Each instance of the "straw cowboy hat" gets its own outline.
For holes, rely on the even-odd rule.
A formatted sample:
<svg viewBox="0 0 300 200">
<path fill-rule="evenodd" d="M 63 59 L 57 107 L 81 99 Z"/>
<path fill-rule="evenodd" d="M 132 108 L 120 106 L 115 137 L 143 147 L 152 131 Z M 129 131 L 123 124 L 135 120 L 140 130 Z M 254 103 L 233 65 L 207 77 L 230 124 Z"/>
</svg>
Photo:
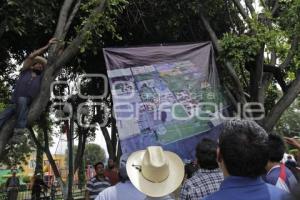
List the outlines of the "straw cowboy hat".
<svg viewBox="0 0 300 200">
<path fill-rule="evenodd" d="M 127 161 L 126 167 L 129 178 L 134 186 L 143 193 L 149 196 L 154 197 L 161 197 L 167 195 L 171 193 L 178 188 L 182 181 L 184 177 L 184 165 L 181 159 L 175 153 L 167 151 L 163 151 L 162 147 L 158 146 L 151 146 L 144 150 L 138 151 L 131 154 Z"/>
<path fill-rule="evenodd" d="M 46 66 L 47 62 L 48 61 L 44 58 L 40 56 L 36 56 L 35 58 L 34 56 L 32 63 L 33 61 L 32 65 L 37 64 L 35 63 L 39 63 L 43 65 L 44 66 Z"/>
</svg>

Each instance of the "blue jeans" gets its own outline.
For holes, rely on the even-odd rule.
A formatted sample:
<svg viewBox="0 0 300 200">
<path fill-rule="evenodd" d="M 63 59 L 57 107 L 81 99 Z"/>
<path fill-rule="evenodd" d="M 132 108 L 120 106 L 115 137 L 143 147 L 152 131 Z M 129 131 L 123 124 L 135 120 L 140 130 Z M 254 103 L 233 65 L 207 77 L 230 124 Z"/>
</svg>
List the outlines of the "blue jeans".
<svg viewBox="0 0 300 200">
<path fill-rule="evenodd" d="M 16 104 L 13 104 L 11 105 L 2 112 L 0 114 L 0 127 L 2 127 L 5 122 L 15 114 L 16 114 L 17 120 L 15 128 L 26 128 L 27 124 L 28 106 L 29 108 L 30 99 L 27 97 L 19 97 Z"/>
</svg>

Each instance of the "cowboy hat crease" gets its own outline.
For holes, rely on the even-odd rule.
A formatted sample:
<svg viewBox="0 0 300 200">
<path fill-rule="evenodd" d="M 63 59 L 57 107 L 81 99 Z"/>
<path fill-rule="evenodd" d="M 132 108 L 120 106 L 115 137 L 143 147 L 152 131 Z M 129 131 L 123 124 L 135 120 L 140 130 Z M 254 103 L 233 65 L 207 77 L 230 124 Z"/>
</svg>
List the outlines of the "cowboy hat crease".
<svg viewBox="0 0 300 200">
<path fill-rule="evenodd" d="M 127 161 L 126 167 L 128 175 L 131 181 L 136 188 L 145 194 L 152 197 L 161 197 L 169 194 L 176 190 L 180 185 L 183 179 L 184 175 L 184 165 L 182 161 L 179 156 L 174 153 L 169 151 L 165 151 L 159 146 L 151 146 L 144 150 L 138 151 L 131 154 Z"/>
<path fill-rule="evenodd" d="M 40 56 L 37 56 L 33 58 L 33 65 L 37 63 L 39 63 L 45 66 L 47 65 L 47 60 L 44 58 Z"/>
</svg>

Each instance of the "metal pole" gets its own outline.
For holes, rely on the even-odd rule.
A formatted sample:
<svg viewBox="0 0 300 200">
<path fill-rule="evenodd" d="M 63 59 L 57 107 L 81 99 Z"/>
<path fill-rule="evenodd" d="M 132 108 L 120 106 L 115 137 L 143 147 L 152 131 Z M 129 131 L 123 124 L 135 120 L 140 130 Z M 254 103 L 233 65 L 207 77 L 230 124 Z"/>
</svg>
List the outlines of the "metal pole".
<svg viewBox="0 0 300 200">
<path fill-rule="evenodd" d="M 69 163 L 68 186 L 68 200 L 73 200 L 72 194 L 73 178 L 74 165 L 73 162 L 73 140 L 74 122 L 74 113 L 73 111 L 70 121 L 70 125 L 68 141 L 68 153 L 69 151 L 68 159 Z"/>
</svg>

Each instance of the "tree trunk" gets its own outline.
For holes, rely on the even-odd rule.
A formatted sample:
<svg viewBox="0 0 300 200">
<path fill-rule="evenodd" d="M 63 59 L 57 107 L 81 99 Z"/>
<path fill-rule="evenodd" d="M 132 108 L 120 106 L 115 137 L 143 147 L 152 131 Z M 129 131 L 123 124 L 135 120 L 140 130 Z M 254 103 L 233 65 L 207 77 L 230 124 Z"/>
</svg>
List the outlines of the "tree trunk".
<svg viewBox="0 0 300 200">
<path fill-rule="evenodd" d="M 68 63 L 73 58 L 79 53 L 79 48 L 84 41 L 84 35 L 85 31 L 89 31 L 89 30 L 93 29 L 96 24 L 92 22 L 94 12 L 95 13 L 99 13 L 103 11 L 106 0 L 102 0 L 89 17 L 85 25 L 79 35 L 77 35 L 71 43 L 58 58 L 58 53 L 50 49 L 49 57 L 45 72 L 44 73 L 39 94 L 38 95 L 33 102 L 30 107 L 28 117 L 28 126 L 32 126 L 33 124 L 39 117 L 46 107 L 50 98 L 50 85 L 54 80 L 59 69 L 60 69 Z M 0 156 L 2 156 L 5 146 L 13 135 L 13 130 L 16 120 L 15 116 L 8 120 L 5 124 L 0 131 Z M 64 34 L 64 32 L 58 31 L 56 33 Z M 61 38 L 60 35 L 55 35 L 55 37 Z M 60 18 L 58 24 L 61 24 L 61 20 Z M 61 12 L 64 10 L 62 8 Z"/>
<path fill-rule="evenodd" d="M 36 153 L 36 163 L 35 170 L 34 174 L 41 173 L 39 174 L 43 174 L 43 153 L 44 153 L 41 147 L 40 149 L 40 146 L 37 146 Z M 40 143 L 43 143 L 43 134 L 40 132 L 38 132 L 37 138 Z"/>
<path fill-rule="evenodd" d="M 76 173 L 77 169 L 79 169 L 82 164 L 85 148 L 86 144 L 87 134 L 85 131 L 82 127 L 78 126 L 78 136 L 79 134 L 78 143 L 78 147 L 77 149 L 76 156 L 74 164 L 74 173 Z"/>
<path fill-rule="evenodd" d="M 83 158 L 81 162 L 79 163 L 78 174 L 78 185 L 79 189 L 83 190 L 82 189 L 84 188 L 86 180 L 85 172 L 85 168 L 86 164 L 85 165 L 85 160 L 82 156 L 81 158 Z"/>
<path fill-rule="evenodd" d="M 36 137 L 34 132 L 32 128 L 30 126 L 29 131 L 30 129 L 30 133 L 36 145 L 40 147 L 45 153 L 52 169 L 56 179 L 58 181 L 60 188 L 62 192 L 63 199 L 66 200 L 67 198 L 67 192 L 64 181 L 63 181 L 60 173 L 58 169 L 50 151 L 49 146 L 47 132 L 46 130 L 43 130 L 44 134 L 45 145 L 43 147 Z"/>
<path fill-rule="evenodd" d="M 72 200 L 73 199 L 72 194 L 73 178 L 74 176 L 74 168 L 73 151 L 73 147 L 74 123 L 74 112 L 70 120 L 70 128 L 67 134 L 68 134 L 68 139 L 67 137 L 68 145 L 68 188 L 67 186 L 68 195 L 67 199 L 70 200 Z"/>
<path fill-rule="evenodd" d="M 112 117 L 112 121 L 111 136 L 111 142 L 113 147 L 113 151 L 114 153 L 113 157 L 110 158 L 115 159 L 117 154 L 118 136 L 118 131 L 116 126 L 116 122 L 115 118 Z"/>
<path fill-rule="evenodd" d="M 287 91 L 275 105 L 265 118 L 262 123 L 263 127 L 268 131 L 270 131 L 273 129 L 277 122 L 280 118 L 283 113 L 290 105 L 293 102 L 300 92 L 300 73 L 299 71 L 296 78 L 292 83 L 290 87 L 289 87 Z"/>
<path fill-rule="evenodd" d="M 103 135 L 106 142 L 107 149 L 109 156 L 110 157 L 114 157 L 116 152 L 113 150 L 116 148 L 114 148 L 110 138 L 109 133 L 106 127 L 101 127 L 101 130 Z"/>
<path fill-rule="evenodd" d="M 261 100 L 259 97 L 260 90 L 262 90 L 262 84 L 264 60 L 264 45 L 262 45 L 256 57 L 256 62 L 254 66 L 250 66 L 250 89 L 251 101 L 253 102 L 257 102 L 261 103 L 262 98 Z"/>
</svg>

